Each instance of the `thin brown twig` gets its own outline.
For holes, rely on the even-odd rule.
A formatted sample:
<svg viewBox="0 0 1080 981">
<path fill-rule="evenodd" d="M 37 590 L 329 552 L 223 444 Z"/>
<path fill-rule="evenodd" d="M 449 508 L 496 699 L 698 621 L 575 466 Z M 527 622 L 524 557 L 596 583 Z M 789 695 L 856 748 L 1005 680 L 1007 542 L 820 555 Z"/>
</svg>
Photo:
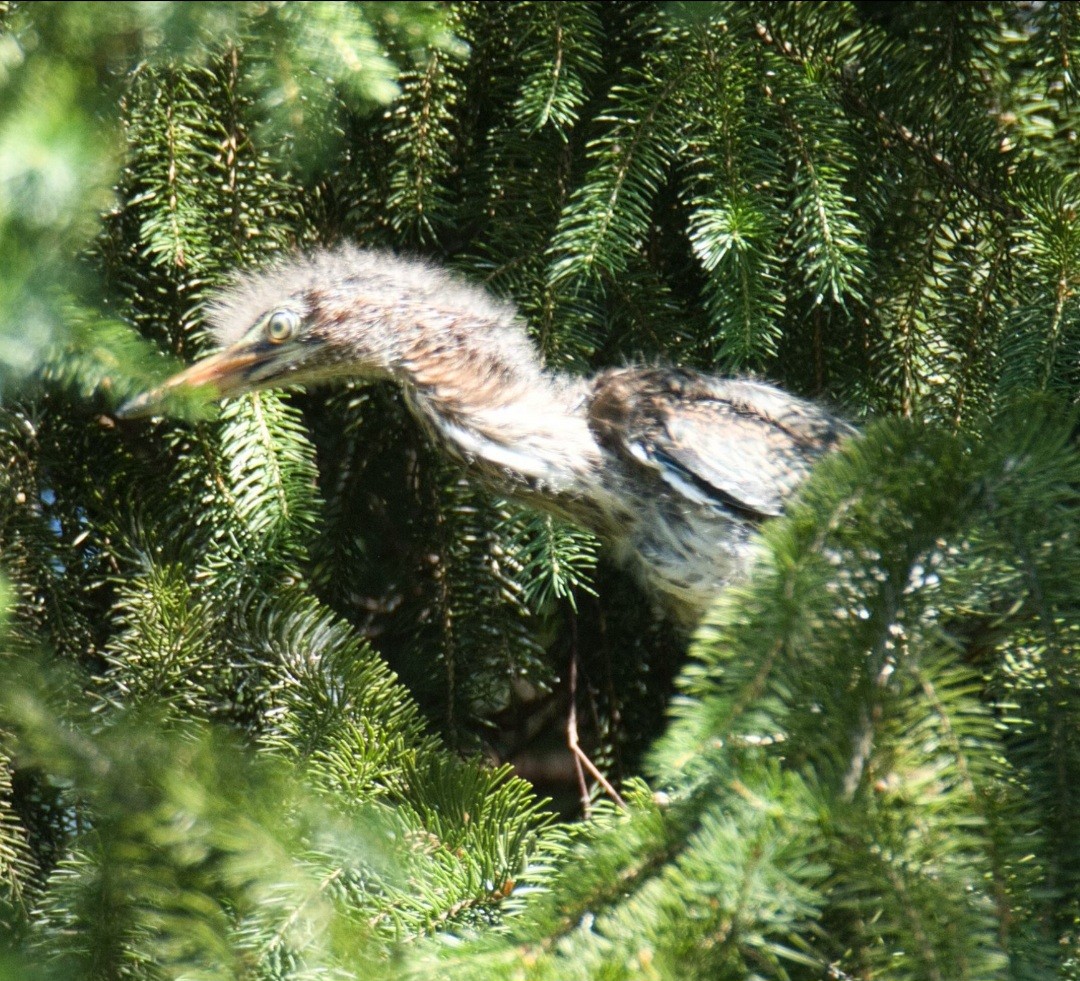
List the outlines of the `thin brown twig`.
<svg viewBox="0 0 1080 981">
<path fill-rule="evenodd" d="M 567 723 L 567 742 L 573 757 L 576 771 L 578 775 L 584 813 L 587 818 L 590 812 L 590 796 L 583 769 L 587 771 L 610 798 L 620 807 L 625 809 L 627 805 L 622 797 L 592 761 L 580 746 L 577 725 L 577 707 L 578 654 L 575 646 L 572 652 L 569 668 L 569 690 L 570 700 Z"/>
</svg>

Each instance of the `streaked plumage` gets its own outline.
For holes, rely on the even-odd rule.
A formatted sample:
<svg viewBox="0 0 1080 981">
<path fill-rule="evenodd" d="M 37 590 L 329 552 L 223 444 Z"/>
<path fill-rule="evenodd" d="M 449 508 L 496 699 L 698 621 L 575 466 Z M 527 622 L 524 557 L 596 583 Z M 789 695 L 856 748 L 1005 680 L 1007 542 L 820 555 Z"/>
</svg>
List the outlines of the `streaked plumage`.
<svg viewBox="0 0 1080 981">
<path fill-rule="evenodd" d="M 756 381 L 721 379 L 687 369 L 622 367 L 583 380 L 547 373 L 513 308 L 438 268 L 383 253 L 346 248 L 280 263 L 259 273 L 242 275 L 207 311 L 224 350 L 121 408 L 120 416 L 150 415 L 173 390 L 206 385 L 219 397 L 255 389 L 346 379 L 388 379 L 399 385 L 412 412 L 435 440 L 489 486 L 590 529 L 609 544 L 620 561 L 632 568 L 669 614 L 686 624 L 695 624 L 720 589 L 746 567 L 759 523 L 778 514 L 817 458 L 853 430 L 818 406 Z"/>
</svg>

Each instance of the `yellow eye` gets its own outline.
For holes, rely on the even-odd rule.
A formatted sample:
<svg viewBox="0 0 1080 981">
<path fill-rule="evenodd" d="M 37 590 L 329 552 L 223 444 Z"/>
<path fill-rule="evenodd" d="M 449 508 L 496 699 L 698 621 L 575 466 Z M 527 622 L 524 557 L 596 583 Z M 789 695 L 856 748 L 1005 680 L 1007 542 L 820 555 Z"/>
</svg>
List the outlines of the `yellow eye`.
<svg viewBox="0 0 1080 981">
<path fill-rule="evenodd" d="M 280 344 L 292 338 L 295 334 L 299 326 L 299 317 L 295 312 L 288 310 L 280 310 L 273 313 L 266 322 L 265 333 L 268 340 L 273 343 Z"/>
</svg>

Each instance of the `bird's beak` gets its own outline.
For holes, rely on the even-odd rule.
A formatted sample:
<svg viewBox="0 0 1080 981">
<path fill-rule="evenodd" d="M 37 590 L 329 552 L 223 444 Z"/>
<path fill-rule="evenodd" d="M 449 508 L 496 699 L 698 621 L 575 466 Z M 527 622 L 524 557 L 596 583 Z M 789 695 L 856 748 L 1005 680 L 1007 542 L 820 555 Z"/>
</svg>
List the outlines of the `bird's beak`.
<svg viewBox="0 0 1080 981">
<path fill-rule="evenodd" d="M 122 419 L 142 418 L 160 413 L 172 403 L 191 400 L 192 396 L 214 400 L 237 394 L 241 394 L 254 388 L 258 382 L 251 377 L 258 369 L 271 360 L 276 351 L 263 346 L 243 342 L 206 358 L 168 379 L 160 385 L 127 401 L 116 410 L 115 415 Z"/>
</svg>

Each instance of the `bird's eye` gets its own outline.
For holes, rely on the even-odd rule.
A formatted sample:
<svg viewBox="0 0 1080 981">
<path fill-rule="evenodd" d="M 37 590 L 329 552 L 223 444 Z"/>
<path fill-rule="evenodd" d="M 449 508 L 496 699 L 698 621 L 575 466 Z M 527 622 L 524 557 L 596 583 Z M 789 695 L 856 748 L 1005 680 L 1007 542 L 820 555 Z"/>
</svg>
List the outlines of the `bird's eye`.
<svg viewBox="0 0 1080 981">
<path fill-rule="evenodd" d="M 291 310 L 280 310 L 273 313 L 266 322 L 265 333 L 268 340 L 273 343 L 280 344 L 292 338 L 298 329 L 299 323 L 299 316 Z"/>
</svg>

